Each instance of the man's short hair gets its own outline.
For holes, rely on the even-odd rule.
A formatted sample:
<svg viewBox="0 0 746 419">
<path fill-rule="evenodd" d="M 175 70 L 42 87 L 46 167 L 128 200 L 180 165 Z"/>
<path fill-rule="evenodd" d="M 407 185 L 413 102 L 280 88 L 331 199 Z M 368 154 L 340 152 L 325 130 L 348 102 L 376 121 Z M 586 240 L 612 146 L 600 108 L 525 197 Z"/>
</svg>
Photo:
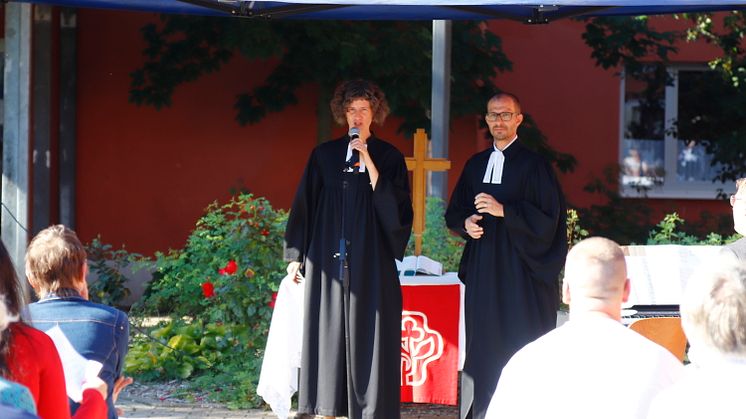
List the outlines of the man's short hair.
<svg viewBox="0 0 746 419">
<path fill-rule="evenodd" d="M 681 304 L 681 315 L 686 334 L 693 346 L 699 343 L 725 354 L 746 356 L 746 264 L 731 258 L 723 258 L 702 268 L 689 280 L 686 292 Z"/>
<path fill-rule="evenodd" d="M 512 93 L 508 92 L 499 92 L 491 97 L 488 101 L 488 104 L 493 101 L 507 97 L 513 101 L 517 113 L 521 113 L 521 105 L 520 101 L 516 95 Z"/>
<path fill-rule="evenodd" d="M 577 297 L 586 296 L 596 298 L 613 298 L 621 294 L 624 289 L 627 274 L 624 254 L 620 246 L 612 240 L 602 237 L 591 237 L 583 240 L 574 245 L 568 253 L 566 261 L 564 281 L 573 289 L 577 291 Z"/>
<path fill-rule="evenodd" d="M 736 192 L 738 192 L 742 187 L 746 186 L 746 178 L 740 178 L 735 181 L 736 187 Z"/>
<path fill-rule="evenodd" d="M 38 233 L 29 244 L 26 254 L 26 268 L 30 281 L 44 293 L 55 292 L 61 288 L 72 288 L 75 280 L 79 279 L 87 257 L 85 249 L 74 231 L 62 225 L 55 225 L 47 228 Z"/>
</svg>

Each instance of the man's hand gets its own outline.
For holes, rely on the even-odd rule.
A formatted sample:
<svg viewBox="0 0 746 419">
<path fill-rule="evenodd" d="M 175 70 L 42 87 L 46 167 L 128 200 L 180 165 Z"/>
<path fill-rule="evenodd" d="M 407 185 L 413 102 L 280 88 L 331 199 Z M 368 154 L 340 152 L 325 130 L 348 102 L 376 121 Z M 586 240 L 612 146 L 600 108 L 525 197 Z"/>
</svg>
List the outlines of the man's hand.
<svg viewBox="0 0 746 419">
<path fill-rule="evenodd" d="M 467 233 L 471 238 L 476 239 L 480 239 L 484 232 L 483 229 L 477 222 L 483 218 L 483 216 L 475 214 L 465 219 L 464 227 Z"/>
<path fill-rule="evenodd" d="M 124 388 L 133 383 L 133 378 L 131 377 L 120 376 L 115 382 L 112 397 L 113 402 L 116 403 L 117 399 L 118 399 L 119 395 Z M 117 407 L 116 409 L 117 415 L 121 417 L 124 413 L 122 409 Z"/>
<path fill-rule="evenodd" d="M 287 267 L 287 271 L 288 275 L 292 275 L 295 283 L 300 283 L 302 279 L 302 277 L 299 272 L 300 266 L 301 266 L 300 262 L 294 261 L 289 263 Z"/>
<path fill-rule="evenodd" d="M 474 202 L 478 213 L 487 213 L 492 215 L 496 217 L 504 217 L 504 209 L 502 204 L 497 201 L 494 197 L 488 194 L 484 193 L 479 193 L 475 198 Z"/>
<path fill-rule="evenodd" d="M 112 395 L 112 399 L 115 404 L 117 400 L 121 391 L 129 385 L 133 383 L 134 379 L 130 377 L 121 376 L 115 381 Z"/>
</svg>

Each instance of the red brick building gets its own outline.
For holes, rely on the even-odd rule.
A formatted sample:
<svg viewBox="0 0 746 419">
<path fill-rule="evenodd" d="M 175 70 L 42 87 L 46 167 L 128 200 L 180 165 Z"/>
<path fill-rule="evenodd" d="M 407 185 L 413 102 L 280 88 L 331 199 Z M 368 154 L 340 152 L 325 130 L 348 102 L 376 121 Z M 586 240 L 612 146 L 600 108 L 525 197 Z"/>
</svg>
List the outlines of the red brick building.
<svg viewBox="0 0 746 419">
<path fill-rule="evenodd" d="M 248 90 L 270 72 L 270 66 L 235 59 L 220 71 L 178 87 L 170 107 L 159 110 L 128 103 L 130 73 L 143 64 L 141 26 L 157 19 L 157 14 L 78 9 L 77 14 L 77 116 L 76 229 L 84 241 L 101 234 L 103 241 L 145 253 L 181 246 L 205 207 L 214 200 L 227 200 L 231 190 L 244 186 L 257 195 L 266 196 L 275 207 L 288 208 L 309 152 L 316 145 L 316 89 L 311 81 L 301 90 L 299 104 L 268 116 L 257 125 L 240 126 L 234 119 L 233 103 L 238 92 Z M 600 177 L 605 167 L 621 163 L 632 143 L 625 135 L 624 121 L 634 117 L 634 85 L 628 85 L 613 71 L 597 67 L 581 37 L 583 22 L 564 20 L 545 25 L 530 26 L 509 21 L 491 21 L 488 27 L 502 38 L 503 48 L 513 64 L 513 71 L 499 75 L 496 85 L 520 95 L 524 111 L 532 115 L 554 148 L 577 157 L 576 171 L 559 177 L 568 200 L 575 208 L 603 202 L 581 188 L 595 177 Z M 715 199 L 715 184 L 671 178 L 649 203 L 659 213 L 675 210 L 689 221 L 697 218 L 702 210 L 726 215 L 730 210 L 726 202 Z M 488 145 L 478 127 L 479 114 L 451 122 L 449 186 L 453 186 L 467 158 Z M 701 45 L 683 45 L 671 71 L 700 71 L 717 51 Z M 674 168 L 680 151 L 675 140 L 666 140 L 642 152 L 651 165 Z M 396 134 L 397 121 L 391 120 L 377 134 L 389 140 L 410 156 L 413 142 Z M 669 19 L 656 18 L 660 25 L 676 24 Z M 665 102 L 670 109 L 676 108 L 676 102 Z"/>
</svg>

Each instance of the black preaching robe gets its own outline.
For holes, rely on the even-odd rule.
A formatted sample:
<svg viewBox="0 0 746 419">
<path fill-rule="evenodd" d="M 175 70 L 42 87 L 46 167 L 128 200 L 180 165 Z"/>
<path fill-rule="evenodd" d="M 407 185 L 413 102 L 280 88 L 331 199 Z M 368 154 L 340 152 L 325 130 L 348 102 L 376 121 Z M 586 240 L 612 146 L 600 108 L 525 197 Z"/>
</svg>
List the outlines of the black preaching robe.
<svg viewBox="0 0 746 419">
<path fill-rule="evenodd" d="M 285 259 L 302 262 L 305 279 L 304 333 L 299 388 L 299 412 L 327 416 L 347 416 L 351 419 L 366 418 L 395 419 L 400 417 L 400 352 L 402 299 L 395 258 L 402 258 L 411 230 L 413 213 L 409 191 L 408 174 L 403 156 L 395 147 L 375 137 L 370 137 L 367 142 L 368 151 L 379 172 L 376 190 L 372 190 L 368 173 L 344 173 L 346 151 L 349 140 L 347 136 L 320 145 L 313 150 L 297 191 L 288 220 L 285 238 Z M 339 274 L 339 260 L 335 255 L 339 249 L 343 213 L 345 218 L 350 284 L 349 328 L 350 332 L 349 361 L 346 356 L 343 282 Z M 351 369 L 350 395 L 351 405 L 348 405 L 347 361 Z"/>
<path fill-rule="evenodd" d="M 566 234 L 566 212 L 564 198 L 552 168 L 542 157 L 515 141 L 503 151 L 505 158 L 501 184 L 482 183 L 492 148 L 475 155 L 467 162 L 452 195 L 445 216 L 448 227 L 467 238 L 459 269 L 459 277 L 465 285 L 466 358 L 462 375 L 460 410 L 461 418 L 484 418 L 503 367 L 517 350 L 555 327 L 559 302 L 558 275 L 564 263 L 567 251 Z M 479 240 L 471 239 L 464 230 L 464 220 L 477 212 L 473 201 L 480 191 L 489 194 L 504 205 L 504 217 L 497 217 L 484 213 L 480 224 L 485 232 Z"/>
</svg>

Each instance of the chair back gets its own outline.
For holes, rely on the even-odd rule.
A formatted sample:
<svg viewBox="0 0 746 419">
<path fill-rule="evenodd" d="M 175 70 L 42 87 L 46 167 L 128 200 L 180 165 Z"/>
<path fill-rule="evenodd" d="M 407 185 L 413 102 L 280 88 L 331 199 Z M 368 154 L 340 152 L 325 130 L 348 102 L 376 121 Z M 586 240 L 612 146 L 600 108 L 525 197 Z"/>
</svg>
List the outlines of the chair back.
<svg viewBox="0 0 746 419">
<path fill-rule="evenodd" d="M 630 323 L 629 328 L 639 333 L 654 342 L 669 350 L 676 357 L 683 362 L 686 350 L 687 340 L 681 325 L 681 319 L 677 317 L 662 317 L 658 318 L 643 318 Z"/>
</svg>

